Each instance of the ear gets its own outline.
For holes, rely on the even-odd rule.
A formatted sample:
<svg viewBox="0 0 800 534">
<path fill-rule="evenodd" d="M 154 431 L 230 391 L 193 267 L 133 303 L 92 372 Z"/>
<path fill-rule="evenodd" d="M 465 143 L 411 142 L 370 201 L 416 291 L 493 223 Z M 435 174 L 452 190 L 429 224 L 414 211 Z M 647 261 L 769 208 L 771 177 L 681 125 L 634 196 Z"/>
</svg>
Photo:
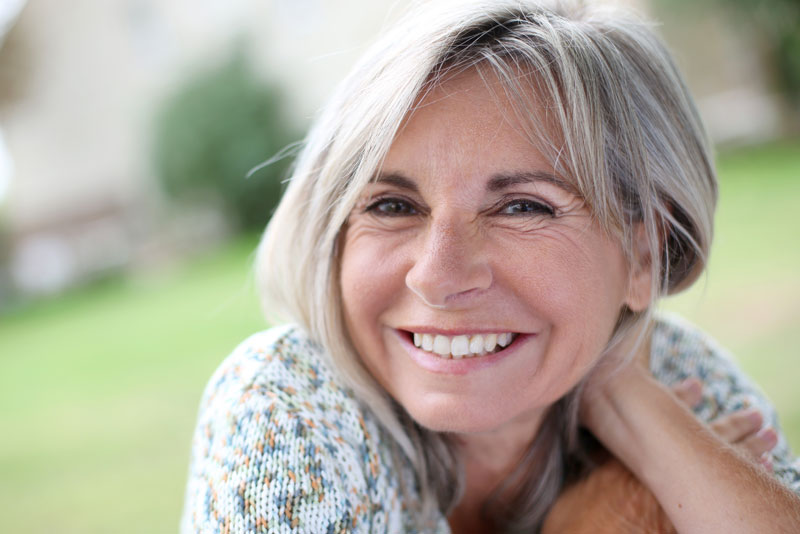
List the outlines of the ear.
<svg viewBox="0 0 800 534">
<path fill-rule="evenodd" d="M 644 224 L 640 222 L 635 224 L 633 232 L 634 241 L 633 256 L 630 267 L 628 286 L 625 301 L 626 306 L 633 312 L 641 312 L 649 307 L 652 297 L 652 260 L 650 248 L 650 243 Z"/>
</svg>

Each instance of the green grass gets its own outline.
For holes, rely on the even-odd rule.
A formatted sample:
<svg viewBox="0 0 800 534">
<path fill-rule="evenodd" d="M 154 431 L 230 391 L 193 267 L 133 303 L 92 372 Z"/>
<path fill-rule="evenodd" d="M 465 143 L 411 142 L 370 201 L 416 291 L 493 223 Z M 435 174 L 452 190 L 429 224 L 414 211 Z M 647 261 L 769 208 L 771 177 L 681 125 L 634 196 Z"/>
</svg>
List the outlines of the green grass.
<svg viewBox="0 0 800 534">
<path fill-rule="evenodd" d="M 34 533 L 139 533 L 176 532 L 187 469 L 191 433 L 202 388 L 221 359 L 247 335 L 264 327 L 248 270 L 255 238 L 243 238 L 186 265 L 134 278 L 114 280 L 0 317 L 0 513 L 4 531 Z M 798 367 L 796 354 L 800 345 L 800 281 L 796 272 L 800 261 L 800 211 L 794 206 L 800 198 L 800 151 L 797 144 L 784 143 L 721 157 L 721 196 L 717 237 L 707 277 L 693 291 L 668 301 L 665 306 L 688 315 L 734 352 L 747 372 L 759 382 L 778 407 L 791 442 L 800 449 L 800 388 L 796 387 Z"/>
<path fill-rule="evenodd" d="M 248 334 L 264 328 L 248 271 L 254 239 L 242 239 L 190 265 L 133 279 L 113 281 L 0 318 L 0 418 L 4 427 L 0 443 L 0 513 L 5 531 L 39 533 L 176 532 L 187 470 L 191 432 L 202 387 L 223 357 Z"/>
</svg>

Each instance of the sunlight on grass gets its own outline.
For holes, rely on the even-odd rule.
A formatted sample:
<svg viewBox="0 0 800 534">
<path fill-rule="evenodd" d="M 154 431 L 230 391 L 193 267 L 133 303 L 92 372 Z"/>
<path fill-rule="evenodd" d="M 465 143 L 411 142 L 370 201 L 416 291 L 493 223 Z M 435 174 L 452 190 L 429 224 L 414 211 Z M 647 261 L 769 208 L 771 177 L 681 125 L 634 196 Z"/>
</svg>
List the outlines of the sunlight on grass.
<svg viewBox="0 0 800 534">
<path fill-rule="evenodd" d="M 176 532 L 183 494 L 191 433 L 202 388 L 219 362 L 247 335 L 264 328 L 249 274 L 249 256 L 256 242 L 251 238 L 238 241 L 188 266 L 104 284 L 34 306 L 0 321 L 0 416 L 7 431 L 0 443 L 0 512 L 9 531 L 78 533 L 137 532 Z"/>
</svg>

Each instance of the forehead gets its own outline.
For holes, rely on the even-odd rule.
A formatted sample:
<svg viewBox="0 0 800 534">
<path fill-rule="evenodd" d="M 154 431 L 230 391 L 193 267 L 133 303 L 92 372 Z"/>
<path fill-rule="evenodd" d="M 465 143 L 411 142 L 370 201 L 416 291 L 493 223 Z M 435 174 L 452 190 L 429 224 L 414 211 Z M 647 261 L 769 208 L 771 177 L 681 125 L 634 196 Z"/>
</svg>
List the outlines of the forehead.
<svg viewBox="0 0 800 534">
<path fill-rule="evenodd" d="M 458 132 L 450 130 L 450 135 L 443 135 L 440 140 L 444 145 L 455 133 L 467 133 L 478 142 L 489 142 L 500 134 L 514 134 L 524 141 L 525 124 L 520 118 L 500 79 L 492 73 L 482 73 L 473 68 L 430 85 L 418 98 L 400 128 L 395 143 L 404 141 L 413 136 L 418 136 L 434 126 L 442 126 L 447 134 L 447 127 L 459 126 Z M 532 111 L 538 115 L 538 109 Z"/>
<path fill-rule="evenodd" d="M 435 178 L 437 183 L 482 184 L 491 176 L 537 172 L 555 174 L 553 164 L 541 151 L 534 132 L 541 109 L 529 106 L 524 110 L 507 96 L 507 89 L 497 76 L 472 69 L 437 84 L 423 94 L 404 121 L 392 144 L 379 174 L 384 175 L 395 172 L 420 180 Z M 571 181 L 560 177 L 566 184 Z"/>
</svg>

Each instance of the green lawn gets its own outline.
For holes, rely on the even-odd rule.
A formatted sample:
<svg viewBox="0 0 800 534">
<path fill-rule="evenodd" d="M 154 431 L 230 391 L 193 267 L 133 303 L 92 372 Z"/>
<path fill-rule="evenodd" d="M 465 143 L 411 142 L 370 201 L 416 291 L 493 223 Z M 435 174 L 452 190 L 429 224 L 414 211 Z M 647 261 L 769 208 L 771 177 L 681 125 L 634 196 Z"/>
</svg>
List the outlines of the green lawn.
<svg viewBox="0 0 800 534">
<path fill-rule="evenodd" d="M 245 336 L 263 327 L 249 271 L 254 238 L 244 238 L 185 266 L 135 278 L 111 281 L 0 318 L 0 513 L 4 531 L 32 533 L 151 533 L 176 531 L 187 468 L 190 436 L 202 387 L 219 361 Z M 800 343 L 800 210 L 794 207 L 800 197 L 800 147 L 786 143 L 725 156 L 721 161 L 722 195 L 717 236 L 708 278 L 690 293 L 670 300 L 665 306 L 690 316 L 730 348 L 778 406 L 791 441 L 800 449 L 800 394 L 796 348 Z"/>
<path fill-rule="evenodd" d="M 0 444 L 0 515 L 4 531 L 34 533 L 147 533 L 176 532 L 188 462 L 190 436 L 202 387 L 223 357 L 248 334 L 264 328 L 249 272 L 250 255 L 256 240 L 244 239 L 188 266 L 134 279 L 111 282 L 0 319 L 0 418 L 3 428 Z"/>
</svg>

